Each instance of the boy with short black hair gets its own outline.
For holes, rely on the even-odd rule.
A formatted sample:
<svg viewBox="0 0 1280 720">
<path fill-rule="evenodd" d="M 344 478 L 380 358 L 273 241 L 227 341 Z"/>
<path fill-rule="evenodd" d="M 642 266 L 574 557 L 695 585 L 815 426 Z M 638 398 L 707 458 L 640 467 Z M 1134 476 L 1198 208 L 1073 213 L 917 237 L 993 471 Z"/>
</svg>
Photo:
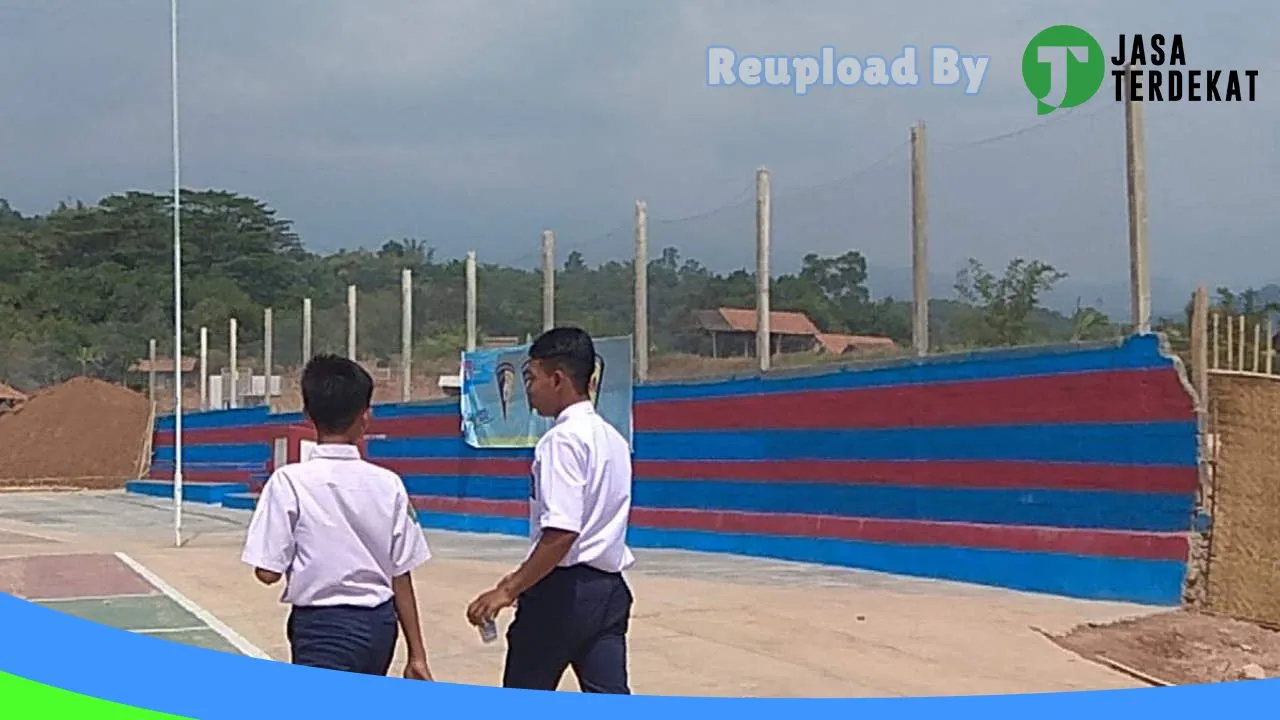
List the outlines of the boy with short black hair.
<svg viewBox="0 0 1280 720">
<path fill-rule="evenodd" d="M 356 362 L 334 355 L 318 355 L 307 364 L 301 382 L 305 415 L 315 427 L 318 441 L 311 459 L 277 468 L 266 484 L 249 525 L 242 560 L 255 568 L 256 579 L 269 586 L 286 577 L 282 601 L 293 606 L 286 627 L 294 664 L 366 674 L 386 675 L 391 663 L 401 626 L 409 650 L 405 678 L 431 680 L 420 625 L 411 571 L 426 562 L 431 555 L 400 476 L 362 460 L 358 447 L 370 420 L 373 380 Z"/>
<path fill-rule="evenodd" d="M 636 561 L 626 541 L 632 494 L 632 460 L 629 446 L 621 434 L 598 414 L 591 399 L 598 358 L 591 337 L 581 328 L 559 327 L 547 331 L 532 343 L 523 374 L 530 405 L 541 416 L 555 418 L 555 424 L 536 442 L 530 492 L 530 549 L 523 564 L 469 604 L 465 615 L 478 628 L 492 621 L 501 609 L 516 604 L 515 617 L 507 632 L 508 648 L 503 675 L 503 687 L 555 690 L 565 670 L 572 667 L 584 693 L 630 694 L 627 659 L 627 637 L 634 597 L 623 575 Z"/>
</svg>

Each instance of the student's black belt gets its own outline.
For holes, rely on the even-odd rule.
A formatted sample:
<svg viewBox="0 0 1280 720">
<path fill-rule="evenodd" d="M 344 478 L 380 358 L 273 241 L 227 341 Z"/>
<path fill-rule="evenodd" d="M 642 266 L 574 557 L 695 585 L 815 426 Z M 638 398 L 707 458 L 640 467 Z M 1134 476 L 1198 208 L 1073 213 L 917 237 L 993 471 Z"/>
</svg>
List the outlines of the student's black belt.
<svg viewBox="0 0 1280 720">
<path fill-rule="evenodd" d="M 619 577 L 623 574 L 619 572 L 602 570 L 586 563 L 580 563 L 568 566 L 559 566 L 552 572 L 586 572 L 614 577 Z"/>
</svg>

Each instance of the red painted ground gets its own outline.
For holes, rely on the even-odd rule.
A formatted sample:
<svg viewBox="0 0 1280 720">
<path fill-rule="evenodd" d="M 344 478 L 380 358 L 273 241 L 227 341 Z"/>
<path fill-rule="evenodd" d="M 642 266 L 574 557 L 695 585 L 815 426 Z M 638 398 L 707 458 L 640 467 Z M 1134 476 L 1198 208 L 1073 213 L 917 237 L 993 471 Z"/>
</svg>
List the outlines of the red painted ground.
<svg viewBox="0 0 1280 720">
<path fill-rule="evenodd" d="M 43 555 L 0 559 L 0 592 L 31 600 L 46 600 L 123 595 L 146 594 L 154 592 L 154 588 L 115 556 L 110 554 L 71 554 L 67 555 Z"/>
</svg>

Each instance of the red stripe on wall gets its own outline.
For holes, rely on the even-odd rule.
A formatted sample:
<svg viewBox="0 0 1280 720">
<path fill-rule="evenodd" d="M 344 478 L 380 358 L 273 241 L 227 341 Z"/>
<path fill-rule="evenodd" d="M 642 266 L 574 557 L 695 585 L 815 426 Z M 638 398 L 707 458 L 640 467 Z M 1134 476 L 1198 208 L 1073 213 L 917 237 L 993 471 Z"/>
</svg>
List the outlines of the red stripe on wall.
<svg viewBox="0 0 1280 720">
<path fill-rule="evenodd" d="M 419 417 L 403 417 L 379 419 L 375 416 L 370 425 L 369 434 L 390 437 L 450 437 L 460 435 L 460 418 L 454 415 L 446 416 L 435 415 Z M 286 435 L 289 428 L 304 428 L 313 435 L 314 431 L 310 425 L 273 425 L 188 429 L 184 430 L 184 444 L 244 444 L 256 442 L 267 442 Z M 158 446 L 172 446 L 174 442 L 174 432 L 170 430 L 155 431 L 154 444 Z"/>
<path fill-rule="evenodd" d="M 635 426 L 638 431 L 720 429 L 902 428 L 1095 422 L 1151 422 L 1195 419 L 1192 401 L 1173 369 L 1162 368 L 1048 375 L 1008 379 L 771 394 L 647 402 L 635 404 Z"/>
<path fill-rule="evenodd" d="M 966 488 L 1011 488 L 1176 493 L 1194 493 L 1198 483 L 1198 470 L 1194 467 L 1170 466 L 1127 466 L 1021 462 L 823 461 L 634 461 L 634 473 L 639 480 L 711 480 L 794 483 L 824 483 Z M 524 477 L 531 471 L 528 458 L 493 458 L 481 459 L 435 458 L 431 459 L 379 459 L 372 461 L 401 475 Z"/>
<path fill-rule="evenodd" d="M 414 437 L 422 438 L 429 437 L 454 437 L 461 434 L 461 417 L 455 414 L 412 417 L 398 417 L 382 419 L 377 418 L 375 407 L 374 414 L 368 433 L 372 435 L 384 435 L 389 438 Z"/>
<path fill-rule="evenodd" d="M 216 428 L 184 429 L 183 434 L 184 445 L 247 444 L 258 442 L 268 442 L 278 436 L 283 436 L 286 426 L 278 425 L 255 425 L 251 426 Z M 155 431 L 153 443 L 156 446 L 173 446 L 175 438 L 172 430 Z"/>
<path fill-rule="evenodd" d="M 427 458 L 407 459 L 406 458 L 371 459 L 370 462 L 390 470 L 402 476 L 420 475 L 433 476 L 481 476 L 512 477 L 527 476 L 531 471 L 530 460 L 515 458 L 488 458 L 484 459 L 466 458 Z"/>
<path fill-rule="evenodd" d="M 1166 533 L 1148 533 L 1028 527 L 798 515 L 651 509 L 637 508 L 632 511 L 631 522 L 638 527 L 748 534 L 825 538 L 911 545 L 926 545 L 1060 553 L 1064 554 L 1185 561 L 1189 550 L 1186 535 Z M 526 502 L 465 499 L 429 496 L 413 497 L 414 507 L 424 511 L 509 517 L 528 517 Z"/>
</svg>

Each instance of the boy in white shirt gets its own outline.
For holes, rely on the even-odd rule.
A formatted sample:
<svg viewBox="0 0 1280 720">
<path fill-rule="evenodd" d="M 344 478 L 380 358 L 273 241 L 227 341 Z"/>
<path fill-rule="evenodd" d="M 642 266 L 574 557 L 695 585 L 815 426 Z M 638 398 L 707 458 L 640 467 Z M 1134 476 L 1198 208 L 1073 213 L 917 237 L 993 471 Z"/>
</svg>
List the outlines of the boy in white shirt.
<svg viewBox="0 0 1280 720">
<path fill-rule="evenodd" d="M 408 647 L 407 679 L 431 680 L 420 624 L 411 573 L 431 556 L 400 476 L 362 460 L 358 446 L 368 427 L 373 389 L 372 377 L 354 361 L 334 355 L 319 355 L 307 363 L 301 383 L 305 415 L 316 428 L 317 442 L 312 458 L 276 469 L 264 487 L 248 529 L 242 559 L 266 586 L 287 578 L 282 601 L 293 606 L 286 628 L 294 664 L 365 674 L 385 675 L 389 669 L 401 627 Z"/>
<path fill-rule="evenodd" d="M 536 444 L 530 491 L 530 551 L 522 565 L 472 602 L 467 611 L 468 620 L 477 627 L 492 620 L 501 609 L 517 603 L 515 618 L 507 632 L 508 648 L 503 675 L 503 687 L 555 690 L 566 668 L 572 667 L 584 693 L 629 694 L 626 640 L 634 597 L 622 574 L 636 562 L 626 540 L 632 493 L 632 458 L 626 439 L 594 411 L 591 382 L 598 361 L 590 335 L 579 328 L 560 327 L 547 331 L 531 345 L 524 375 L 530 405 L 541 415 L 557 419 Z"/>
</svg>

